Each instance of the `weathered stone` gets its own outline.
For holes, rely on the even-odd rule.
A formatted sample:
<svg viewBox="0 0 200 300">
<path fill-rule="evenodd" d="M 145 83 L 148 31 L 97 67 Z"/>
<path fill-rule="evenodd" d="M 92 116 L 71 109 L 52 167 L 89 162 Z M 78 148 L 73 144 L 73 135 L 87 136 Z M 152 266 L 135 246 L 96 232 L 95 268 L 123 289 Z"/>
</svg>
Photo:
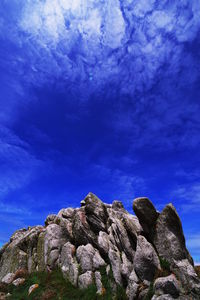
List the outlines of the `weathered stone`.
<svg viewBox="0 0 200 300">
<path fill-rule="evenodd" d="M 155 224 L 159 214 L 154 207 L 152 203 L 149 199 L 145 197 L 140 197 L 142 198 L 136 198 L 133 202 L 133 209 L 135 213 L 139 220 L 139 221 L 143 228 L 146 233 L 149 234 L 149 231 Z"/>
<path fill-rule="evenodd" d="M 154 286 L 155 294 L 158 296 L 165 294 L 169 294 L 175 298 L 179 297 L 180 289 L 179 283 L 174 275 L 170 275 L 166 277 L 157 278 L 154 283 Z"/>
<path fill-rule="evenodd" d="M 85 245 L 87 246 L 79 246 L 76 253 L 77 259 L 80 264 L 82 271 L 85 272 L 89 270 L 94 270 L 106 265 L 105 261 L 102 259 L 98 251 L 99 250 L 94 249 L 94 247 L 90 244 Z"/>
<path fill-rule="evenodd" d="M 84 207 L 77 210 L 75 216 L 73 220 L 72 228 L 74 239 L 75 245 L 77 246 L 82 245 L 86 245 L 89 243 L 93 244 L 97 244 L 97 238 L 96 236 L 90 228 L 90 227 L 87 221 L 85 212 L 85 208 Z"/>
<path fill-rule="evenodd" d="M 93 275 L 92 271 L 88 271 L 83 274 L 79 276 L 78 281 L 78 287 L 82 289 L 85 289 L 90 286 L 93 282 Z"/>
<path fill-rule="evenodd" d="M 134 259 L 134 268 L 138 276 L 141 280 L 146 280 L 150 282 L 152 281 L 154 277 L 157 270 L 161 268 L 160 265 L 159 259 L 152 245 L 148 242 L 144 236 L 138 236 L 138 239 L 136 251 Z"/>
<path fill-rule="evenodd" d="M 101 279 L 101 273 L 98 271 L 96 271 L 95 274 L 95 282 L 97 289 L 97 294 L 101 296 L 103 293 L 103 285 Z"/>
<path fill-rule="evenodd" d="M 85 202 L 85 206 L 86 218 L 91 227 L 91 228 L 95 233 L 99 233 L 99 231 L 105 231 L 106 229 L 106 224 L 108 216 L 106 207 L 104 203 L 95 195 L 91 193 L 89 193 L 84 200 Z"/>
<path fill-rule="evenodd" d="M 133 263 L 130 262 L 127 257 L 125 253 L 123 251 L 121 256 L 122 258 L 122 262 L 121 273 L 124 278 L 128 281 L 130 277 L 130 275 L 133 269 Z"/>
<path fill-rule="evenodd" d="M 95 253 L 93 257 L 93 267 L 94 271 L 96 269 L 102 268 L 100 267 L 106 266 L 106 264 L 102 257 L 100 255 L 98 250 L 95 250 Z"/>
<path fill-rule="evenodd" d="M 94 247 L 90 244 L 85 245 L 87 246 L 79 246 L 77 249 L 76 255 L 78 263 L 80 263 L 81 268 L 82 272 L 84 272 L 88 271 L 93 270 L 93 259 L 95 252 Z"/>
<path fill-rule="evenodd" d="M 58 218 L 59 217 L 66 219 L 72 219 L 74 217 L 75 213 L 75 209 L 71 208 L 66 208 L 68 209 L 61 209 L 58 214 Z"/>
<path fill-rule="evenodd" d="M 117 218 L 115 212 L 112 212 L 112 215 L 110 212 L 109 216 L 110 222 L 111 224 L 109 228 L 108 227 L 109 238 L 111 242 L 115 245 L 116 245 L 120 252 L 123 250 L 131 262 L 133 259 L 135 252 L 132 247 L 131 243 L 126 230 L 121 220 Z"/>
<path fill-rule="evenodd" d="M 139 283 L 138 285 L 139 280 L 134 270 L 135 269 L 133 269 L 129 277 L 128 284 L 126 290 L 126 294 L 128 298 L 128 300 L 132 300 L 136 299 L 138 289 L 139 285 Z"/>
<path fill-rule="evenodd" d="M 138 220 L 138 218 L 127 213 L 125 214 L 123 214 L 121 219 L 122 219 L 123 226 L 124 226 L 126 230 L 132 247 L 134 251 L 136 250 L 137 240 L 137 236 L 141 234 L 143 230 Z"/>
<path fill-rule="evenodd" d="M 163 295 L 158 296 L 154 295 L 152 299 L 153 300 L 172 300 L 176 299 L 174 298 L 169 294 L 165 294 Z"/>
<path fill-rule="evenodd" d="M 177 277 L 181 282 L 183 287 L 187 293 L 193 293 L 199 295 L 200 295 L 200 280 L 195 271 L 193 265 L 186 259 L 179 261 L 174 261 L 175 268 L 174 266 L 173 269 L 173 270 Z"/>
<path fill-rule="evenodd" d="M 160 256 L 165 259 L 172 263 L 174 259 L 177 260 L 188 259 L 192 265 L 193 261 L 186 248 L 184 235 L 181 222 L 177 213 L 175 209 L 172 204 L 168 204 L 163 210 L 159 216 L 156 223 L 155 235 L 153 241 L 156 248 Z"/>
<path fill-rule="evenodd" d="M 103 255 L 107 255 L 109 251 L 109 247 L 110 241 L 108 234 L 105 232 L 100 231 L 98 237 L 98 247 L 101 252 L 105 254 Z"/>
<path fill-rule="evenodd" d="M 37 261 L 37 265 L 38 271 L 40 271 L 41 272 L 46 270 L 45 259 L 45 249 L 44 251 L 45 241 L 46 231 L 44 231 L 40 233 L 38 238 L 37 249 L 37 257 L 38 257 Z"/>
<path fill-rule="evenodd" d="M 49 215 L 48 215 L 45 221 L 45 225 L 47 226 L 51 224 L 54 224 L 55 218 L 56 220 L 56 215 L 55 214 L 51 214 Z"/>
<path fill-rule="evenodd" d="M 10 239 L 10 242 L 13 242 L 14 240 L 18 240 L 24 237 L 25 235 L 26 232 L 27 234 L 27 229 L 25 228 L 18 230 L 14 232 Z"/>
<path fill-rule="evenodd" d="M 2 278 L 1 282 L 8 284 L 12 283 L 15 277 L 15 274 L 13 273 L 8 273 L 7 275 Z"/>
<path fill-rule="evenodd" d="M 16 286 L 23 285 L 25 281 L 25 278 L 18 278 L 16 279 L 11 283 Z"/>
<path fill-rule="evenodd" d="M 125 211 L 124 207 L 121 201 L 120 201 L 114 200 L 116 201 L 113 201 L 112 205 L 112 209 L 116 210 L 120 210 Z"/>
<path fill-rule="evenodd" d="M 69 242 L 67 242 L 62 248 L 60 260 L 60 263 L 61 269 L 65 278 L 69 279 L 72 284 L 76 286 L 77 286 L 78 274 L 78 266 L 75 255 L 76 250 L 74 245 L 73 245 Z"/>
<path fill-rule="evenodd" d="M 139 290 L 138 299 L 136 300 L 142 300 L 146 299 L 147 296 L 149 291 L 149 287 L 144 286 L 144 288 L 143 286 L 140 292 Z"/>
<path fill-rule="evenodd" d="M 34 292 L 38 287 L 39 289 L 39 285 L 38 284 L 34 284 L 30 286 L 28 291 L 28 295 L 29 295 Z"/>
<path fill-rule="evenodd" d="M 109 258 L 111 263 L 113 275 L 116 283 L 120 285 L 122 285 L 122 280 L 121 271 L 122 265 L 121 267 L 122 261 L 121 263 L 120 253 L 116 246 L 111 246 L 109 250 Z"/>
<path fill-rule="evenodd" d="M 65 278 L 75 286 L 85 288 L 94 282 L 97 286 L 98 294 L 104 296 L 105 292 L 102 282 L 101 273 L 105 266 L 109 282 L 114 295 L 117 290 L 117 284 L 125 288 L 129 300 L 134 299 L 143 300 L 147 295 L 148 289 L 155 276 L 162 276 L 158 255 L 169 262 L 171 270 L 178 280 L 172 275 L 164 278 L 159 278 L 155 281 L 154 288 L 156 293 L 153 299 L 174 299 L 176 296 L 178 300 L 199 300 L 200 288 L 200 281 L 194 269 L 193 261 L 186 248 L 181 222 L 173 206 L 169 204 L 160 215 L 147 198 L 136 199 L 133 205 L 137 216 L 130 215 L 124 208 L 121 202 L 115 200 L 112 204 L 105 204 L 94 195 L 90 193 L 85 199 L 81 208 L 61 209 L 57 216 L 53 215 L 47 217 L 45 226 L 28 227 L 27 229 L 17 230 L 12 236 L 9 243 L 5 244 L 0 250 L 0 281 L 9 273 L 14 273 L 23 268 L 29 272 L 40 271 L 50 271 L 56 267 L 60 267 Z"/>
<path fill-rule="evenodd" d="M 128 300 L 132 300 L 136 299 L 138 287 L 138 284 L 134 282 L 132 284 L 127 286 L 126 290 L 126 294 L 128 298 Z"/>
<path fill-rule="evenodd" d="M 59 254 L 62 246 L 65 244 L 66 240 L 66 239 L 63 235 L 63 231 L 61 227 L 59 225 L 55 224 L 51 224 L 47 226 L 44 241 L 44 261 L 45 265 L 49 267 L 51 269 L 55 268 L 58 264 L 59 258 Z"/>
</svg>

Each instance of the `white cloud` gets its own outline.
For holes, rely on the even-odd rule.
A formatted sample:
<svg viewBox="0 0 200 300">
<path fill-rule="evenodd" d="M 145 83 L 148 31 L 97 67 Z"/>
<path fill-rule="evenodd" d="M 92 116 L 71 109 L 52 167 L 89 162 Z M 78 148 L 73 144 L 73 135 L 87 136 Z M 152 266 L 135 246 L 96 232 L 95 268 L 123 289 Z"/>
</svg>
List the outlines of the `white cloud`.
<svg viewBox="0 0 200 300">
<path fill-rule="evenodd" d="M 177 189 L 172 192 L 171 195 L 172 198 L 178 200 L 177 204 L 182 212 L 183 213 L 195 212 L 199 212 L 200 210 L 200 184 L 198 183 L 191 183 L 188 185 L 177 187 Z"/>
<path fill-rule="evenodd" d="M 35 174 L 38 169 L 42 169 L 44 163 L 29 153 L 29 145 L 28 145 L 18 137 L 11 132 L 11 131 L 4 127 L 0 125 L 0 163 L 1 167 L 0 180 L 0 199 L 2 199 L 10 192 L 21 188 L 27 185 L 33 178 Z M 6 207 L 3 208 L 6 209 Z"/>
</svg>

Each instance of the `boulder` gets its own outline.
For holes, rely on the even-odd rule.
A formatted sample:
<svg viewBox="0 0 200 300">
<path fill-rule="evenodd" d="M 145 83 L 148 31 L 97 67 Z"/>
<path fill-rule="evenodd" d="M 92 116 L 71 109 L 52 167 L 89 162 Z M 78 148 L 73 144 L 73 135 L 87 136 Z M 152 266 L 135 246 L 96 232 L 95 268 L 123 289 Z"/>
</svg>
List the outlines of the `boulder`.
<svg viewBox="0 0 200 300">
<path fill-rule="evenodd" d="M 13 273 L 8 273 L 7 275 L 2 278 L 1 282 L 8 284 L 12 283 L 15 277 L 15 274 Z"/>
<path fill-rule="evenodd" d="M 91 193 L 89 193 L 84 200 L 85 202 L 85 208 L 86 218 L 91 227 L 92 231 L 96 232 L 94 233 L 99 233 L 99 231 L 106 231 L 106 225 L 108 216 L 106 207 L 104 203 L 95 195 Z"/>
<path fill-rule="evenodd" d="M 174 300 L 174 298 L 169 294 L 166 294 L 158 296 L 154 295 L 152 298 L 152 300 Z"/>
<path fill-rule="evenodd" d="M 113 201 L 112 205 L 112 209 L 115 210 L 120 210 L 125 211 L 124 207 L 122 202 L 120 201 L 114 200 L 116 201 Z"/>
<path fill-rule="evenodd" d="M 119 219 L 117 214 L 113 211 L 112 210 L 112 214 L 110 211 L 109 216 L 109 221 L 110 225 L 108 229 L 109 237 L 110 241 L 115 245 L 116 245 L 120 252 L 123 251 L 124 251 L 130 261 L 133 261 L 133 259 L 135 252 L 132 247 L 132 245 L 127 232 L 125 228 L 121 219 Z"/>
<path fill-rule="evenodd" d="M 176 260 L 188 259 L 192 265 L 193 261 L 187 249 L 186 250 L 185 240 L 184 236 L 181 222 L 179 217 L 173 205 L 169 203 L 163 210 L 159 216 L 156 222 L 155 234 L 153 240 L 153 242 L 160 256 L 168 261 L 173 264 L 173 261 Z"/>
<path fill-rule="evenodd" d="M 39 284 L 34 284 L 30 286 L 28 291 L 28 295 L 32 294 L 38 287 L 39 289 Z"/>
<path fill-rule="evenodd" d="M 95 274 L 95 282 L 97 289 L 97 294 L 101 296 L 102 294 L 103 296 L 103 285 L 101 279 L 101 273 L 98 271 L 96 271 Z"/>
<path fill-rule="evenodd" d="M 121 272 L 122 276 L 126 279 L 127 283 L 130 277 L 130 275 L 133 269 L 133 263 L 129 261 L 125 253 L 123 251 L 121 255 L 122 261 L 122 262 Z"/>
<path fill-rule="evenodd" d="M 122 263 L 120 253 L 117 247 L 112 245 L 111 246 L 109 250 L 109 258 L 112 268 L 113 276 L 115 280 L 116 283 L 121 286 L 122 284 L 122 278 L 121 274 L 122 268 Z"/>
<path fill-rule="evenodd" d="M 75 213 L 76 210 L 72 208 L 69 208 L 65 209 L 61 209 L 58 214 L 57 216 L 65 219 L 72 219 L 74 217 Z"/>
<path fill-rule="evenodd" d="M 148 198 L 144 197 L 139 197 L 141 198 L 136 198 L 133 202 L 133 209 L 136 215 L 137 216 L 142 227 L 147 236 L 149 236 L 149 234 L 151 239 L 151 230 L 152 231 L 154 227 L 159 214 L 156 210 L 152 203 Z"/>
<path fill-rule="evenodd" d="M 74 242 L 77 247 L 81 245 L 87 245 L 88 243 L 96 245 L 97 243 L 97 237 L 91 229 L 86 218 L 85 207 L 81 207 L 80 209 L 76 210 L 72 225 L 72 229 L 74 240 Z"/>
<path fill-rule="evenodd" d="M 25 281 L 25 278 L 18 278 L 16 279 L 11 283 L 16 286 L 23 285 Z"/>
<path fill-rule="evenodd" d="M 136 299 L 136 298 L 138 291 L 139 284 L 137 283 L 139 283 L 139 279 L 136 274 L 134 270 L 135 269 L 133 269 L 129 277 L 128 284 L 126 290 L 126 294 L 128 298 L 128 300 L 132 300 Z"/>
<path fill-rule="evenodd" d="M 52 214 L 48 215 L 45 221 L 45 225 L 47 226 L 54 223 L 57 216 L 55 214 Z"/>
<path fill-rule="evenodd" d="M 159 296 L 165 294 L 169 294 L 175 298 L 179 298 L 178 297 L 180 293 L 180 286 L 178 281 L 174 275 L 173 274 L 166 277 L 157 278 L 154 283 L 154 285 L 155 295 Z"/>
<path fill-rule="evenodd" d="M 181 282 L 183 287 L 186 292 L 187 293 L 192 295 L 193 293 L 199 295 L 200 295 L 200 280 L 195 271 L 193 265 L 186 259 L 179 261 L 174 261 L 173 268 L 173 270 L 177 277 Z"/>
<path fill-rule="evenodd" d="M 78 281 L 78 287 L 82 289 L 85 289 L 89 287 L 93 282 L 93 275 L 92 271 L 88 271 L 83 274 L 79 276 Z"/>
<path fill-rule="evenodd" d="M 102 267 L 106 266 L 106 264 L 102 257 L 100 255 L 98 250 L 95 250 L 95 253 L 93 257 L 93 268 L 94 270 L 99 269 Z"/>
<path fill-rule="evenodd" d="M 76 253 L 77 260 L 79 263 L 81 267 L 82 272 L 85 272 L 91 270 L 95 270 L 106 265 L 105 261 L 102 259 L 97 249 L 93 249 L 95 248 L 90 244 L 85 245 L 87 246 L 79 246 Z"/>
<path fill-rule="evenodd" d="M 62 228 L 59 225 L 55 224 L 51 224 L 47 226 L 44 241 L 44 261 L 45 265 L 49 267 L 51 269 L 55 268 L 58 265 L 60 252 L 62 247 L 66 242 L 66 237 L 64 236 Z"/>
<path fill-rule="evenodd" d="M 67 242 L 67 243 L 63 245 L 60 257 L 60 266 L 65 279 L 66 278 L 75 286 L 77 286 L 78 276 L 78 263 L 77 263 L 75 254 L 76 250 L 75 246 L 73 245 L 69 242 Z"/>
<path fill-rule="evenodd" d="M 93 259 L 95 252 L 95 251 L 92 245 L 90 244 L 85 245 L 87 246 L 78 246 L 76 254 L 77 260 L 81 267 L 81 271 L 84 272 L 88 271 L 93 270 Z"/>
<path fill-rule="evenodd" d="M 134 260 L 134 268 L 139 278 L 143 281 L 145 280 L 151 282 L 154 278 L 156 271 L 160 269 L 160 262 L 155 250 L 151 244 L 147 241 L 145 237 L 140 235 L 138 238 L 137 246 L 135 255 Z"/>
<path fill-rule="evenodd" d="M 100 231 L 98 237 L 98 247 L 101 253 L 103 253 L 104 256 L 107 256 L 108 255 L 110 242 L 109 235 L 105 232 Z"/>
</svg>

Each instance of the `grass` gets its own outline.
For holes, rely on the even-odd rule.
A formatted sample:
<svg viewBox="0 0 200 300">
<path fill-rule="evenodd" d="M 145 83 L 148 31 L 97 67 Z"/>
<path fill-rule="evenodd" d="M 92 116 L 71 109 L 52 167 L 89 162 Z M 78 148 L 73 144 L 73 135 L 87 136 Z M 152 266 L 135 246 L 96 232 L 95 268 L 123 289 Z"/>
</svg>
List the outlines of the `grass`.
<svg viewBox="0 0 200 300">
<path fill-rule="evenodd" d="M 161 267 L 164 271 L 168 271 L 170 274 L 170 263 L 165 259 L 161 257 L 159 257 Z"/>
<path fill-rule="evenodd" d="M 102 297 L 96 294 L 97 290 L 95 284 L 92 285 L 87 288 L 88 289 L 82 290 L 75 287 L 68 281 L 64 280 L 62 273 L 59 269 L 55 270 L 50 273 L 42 272 L 33 273 L 26 276 L 26 280 L 24 284 L 20 286 L 16 287 L 14 285 L 10 285 L 2 288 L 3 289 L 11 294 L 10 300 L 114 300 L 126 300 L 125 290 L 120 287 L 116 287 L 116 294 L 113 299 L 113 291 L 111 285 L 113 278 L 112 272 L 110 271 L 108 276 L 107 276 L 105 268 L 100 270 L 102 277 L 102 282 L 105 289 L 105 293 Z M 40 286 L 32 292 L 30 296 L 28 296 L 29 287 L 34 284 L 38 284 Z"/>
<path fill-rule="evenodd" d="M 153 283 L 152 281 L 151 284 L 150 284 L 148 292 L 146 296 L 145 295 L 145 300 L 151 300 L 154 294 L 154 290 Z"/>
</svg>

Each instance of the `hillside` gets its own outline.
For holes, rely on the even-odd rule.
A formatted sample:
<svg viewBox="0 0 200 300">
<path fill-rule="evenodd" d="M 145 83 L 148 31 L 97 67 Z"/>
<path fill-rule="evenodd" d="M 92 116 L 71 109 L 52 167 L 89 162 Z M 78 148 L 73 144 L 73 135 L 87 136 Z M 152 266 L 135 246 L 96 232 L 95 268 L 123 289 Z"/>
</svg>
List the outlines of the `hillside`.
<svg viewBox="0 0 200 300">
<path fill-rule="evenodd" d="M 57 215 L 50 215 L 46 218 L 44 226 L 36 226 L 16 231 L 11 237 L 9 242 L 3 246 L 0 252 L 0 290 L 2 294 L 2 299 L 6 299 L 6 294 L 10 294 L 9 299 L 67 299 L 126 299 L 130 300 L 137 299 L 170 299 L 200 299 L 200 280 L 195 270 L 193 260 L 186 247 L 181 221 L 173 205 L 169 203 L 160 214 L 148 198 L 138 198 L 133 201 L 134 216 L 125 210 L 121 202 L 115 201 L 111 204 L 105 204 L 93 194 L 89 193 L 81 203 L 81 208 L 68 208 L 60 210 Z M 38 284 L 29 296 L 28 291 L 32 284 Z"/>
</svg>

